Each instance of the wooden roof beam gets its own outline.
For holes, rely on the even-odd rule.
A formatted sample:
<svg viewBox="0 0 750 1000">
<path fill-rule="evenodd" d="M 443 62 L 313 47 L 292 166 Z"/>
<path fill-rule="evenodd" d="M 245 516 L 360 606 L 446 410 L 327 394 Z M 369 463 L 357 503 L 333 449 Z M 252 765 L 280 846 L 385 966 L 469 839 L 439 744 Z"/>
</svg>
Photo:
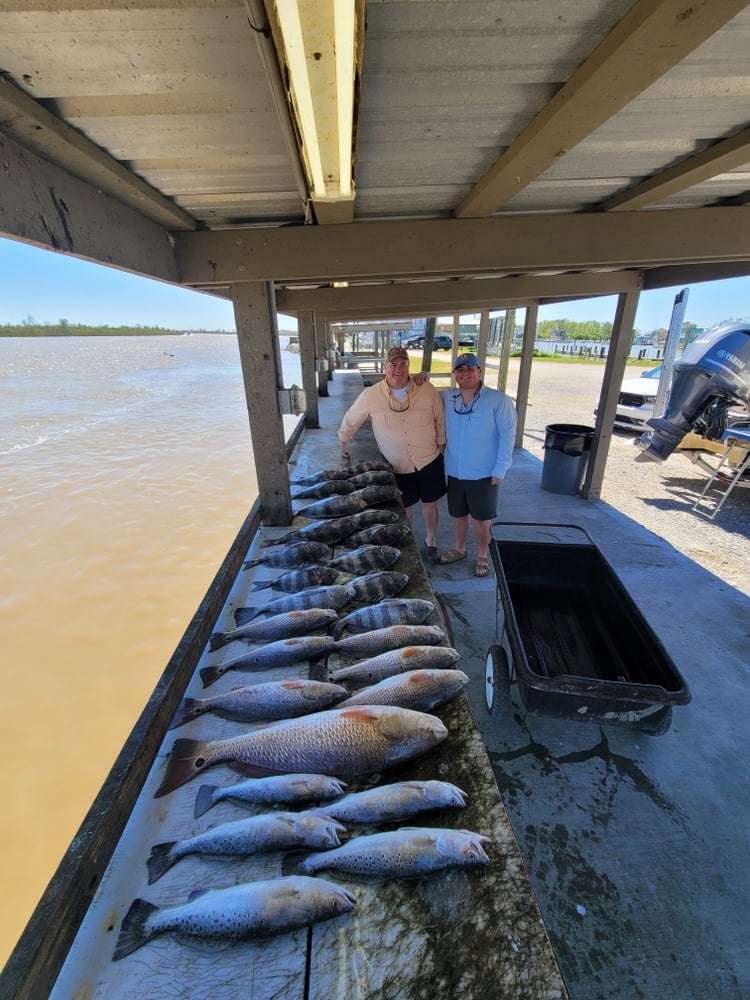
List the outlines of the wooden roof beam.
<svg viewBox="0 0 750 1000">
<path fill-rule="evenodd" d="M 534 119 L 511 144 L 455 209 L 457 218 L 490 216 L 554 163 L 681 61 L 748 5 L 742 0 L 699 0 L 688 5 L 682 0 L 639 0 Z"/>
</svg>

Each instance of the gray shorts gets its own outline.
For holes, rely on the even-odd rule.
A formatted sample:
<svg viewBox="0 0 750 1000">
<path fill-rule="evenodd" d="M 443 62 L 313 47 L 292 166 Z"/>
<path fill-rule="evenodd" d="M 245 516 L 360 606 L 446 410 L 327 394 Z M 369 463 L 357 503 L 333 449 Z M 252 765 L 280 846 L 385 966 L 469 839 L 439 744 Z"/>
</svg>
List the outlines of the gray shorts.
<svg viewBox="0 0 750 1000">
<path fill-rule="evenodd" d="M 491 520 L 496 517 L 499 492 L 499 485 L 492 485 L 489 477 L 477 480 L 461 480 L 454 477 L 447 476 L 447 501 L 449 514 L 455 518 L 460 518 L 470 515 L 474 520 L 483 521 Z"/>
</svg>

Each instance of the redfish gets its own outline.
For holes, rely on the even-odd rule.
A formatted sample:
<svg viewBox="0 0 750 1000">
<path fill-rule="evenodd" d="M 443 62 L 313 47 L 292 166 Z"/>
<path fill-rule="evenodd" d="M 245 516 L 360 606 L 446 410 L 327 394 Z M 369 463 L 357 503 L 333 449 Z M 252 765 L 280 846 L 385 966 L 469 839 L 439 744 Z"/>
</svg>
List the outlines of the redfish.
<svg viewBox="0 0 750 1000">
<path fill-rule="evenodd" d="M 455 648 L 441 646 L 409 646 L 393 650 L 358 662 L 350 666 L 331 671 L 328 680 L 334 683 L 352 684 L 360 686 L 374 684 L 394 675 L 417 669 L 441 669 L 451 667 L 460 660 L 460 655 Z"/>
<path fill-rule="evenodd" d="M 113 957 L 115 961 L 120 960 L 162 934 L 172 934 L 194 940 L 229 943 L 273 936 L 344 915 L 353 910 L 357 899 L 347 890 L 324 880 L 299 876 L 289 876 L 193 893 L 186 904 L 168 908 L 160 908 L 142 899 L 135 899 L 123 920 Z"/>
<path fill-rule="evenodd" d="M 395 705 L 414 710 L 427 712 L 455 698 L 468 685 L 469 677 L 463 671 L 447 669 L 426 669 L 409 671 L 386 678 L 376 684 L 362 688 L 345 701 L 338 703 L 340 708 L 356 705 Z"/>
<path fill-rule="evenodd" d="M 346 780 L 406 763 L 424 754 L 446 739 L 449 731 L 437 717 L 405 709 L 379 706 L 368 706 L 342 710 L 332 709 L 295 719 L 275 723 L 253 732 L 215 741 L 176 740 L 169 756 L 163 780 L 154 797 L 163 796 L 203 773 L 210 767 L 224 763 L 251 776 L 307 772 L 332 775 Z"/>
<path fill-rule="evenodd" d="M 388 627 L 360 633 L 335 641 L 335 651 L 344 657 L 354 659 L 374 656 L 392 650 L 409 646 L 420 646 L 437 645 L 445 639 L 445 632 L 437 626 L 423 625 L 394 625 Z"/>
</svg>

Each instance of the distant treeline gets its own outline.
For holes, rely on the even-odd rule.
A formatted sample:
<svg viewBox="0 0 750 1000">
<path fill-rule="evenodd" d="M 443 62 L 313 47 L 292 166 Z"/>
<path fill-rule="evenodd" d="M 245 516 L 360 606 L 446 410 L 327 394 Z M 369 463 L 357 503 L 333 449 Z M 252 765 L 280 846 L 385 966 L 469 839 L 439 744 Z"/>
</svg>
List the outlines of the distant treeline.
<svg viewBox="0 0 750 1000">
<path fill-rule="evenodd" d="M 143 326 L 123 326 L 117 327 L 99 326 L 95 327 L 70 323 L 62 318 L 58 323 L 37 323 L 32 320 L 17 324 L 0 324 L 0 337 L 50 337 L 63 336 L 67 337 L 78 336 L 84 337 L 99 336 L 139 336 L 182 335 L 188 333 L 202 334 L 209 333 L 221 334 L 228 331 L 199 329 L 190 331 Z"/>
<path fill-rule="evenodd" d="M 563 319 L 556 320 L 545 320 L 538 323 L 536 339 L 558 341 L 563 340 L 610 341 L 612 333 L 612 322 L 586 321 L 574 321 Z"/>
</svg>

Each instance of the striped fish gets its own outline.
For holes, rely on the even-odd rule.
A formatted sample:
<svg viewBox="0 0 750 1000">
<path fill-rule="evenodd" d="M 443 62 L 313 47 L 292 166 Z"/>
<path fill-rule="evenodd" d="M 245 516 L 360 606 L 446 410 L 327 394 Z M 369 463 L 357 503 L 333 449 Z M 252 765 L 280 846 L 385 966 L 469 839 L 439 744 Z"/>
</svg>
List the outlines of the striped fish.
<svg viewBox="0 0 750 1000">
<path fill-rule="evenodd" d="M 327 566 L 337 572 L 359 575 L 378 570 L 384 570 L 393 565 L 401 556 L 401 551 L 396 547 L 373 545 L 364 545 L 327 561 Z"/>
<path fill-rule="evenodd" d="M 428 600 L 394 598 L 384 600 L 379 603 L 355 610 L 337 621 L 331 629 L 331 635 L 337 639 L 346 631 L 359 633 L 401 624 L 422 624 L 435 609 L 434 604 Z"/>
</svg>

